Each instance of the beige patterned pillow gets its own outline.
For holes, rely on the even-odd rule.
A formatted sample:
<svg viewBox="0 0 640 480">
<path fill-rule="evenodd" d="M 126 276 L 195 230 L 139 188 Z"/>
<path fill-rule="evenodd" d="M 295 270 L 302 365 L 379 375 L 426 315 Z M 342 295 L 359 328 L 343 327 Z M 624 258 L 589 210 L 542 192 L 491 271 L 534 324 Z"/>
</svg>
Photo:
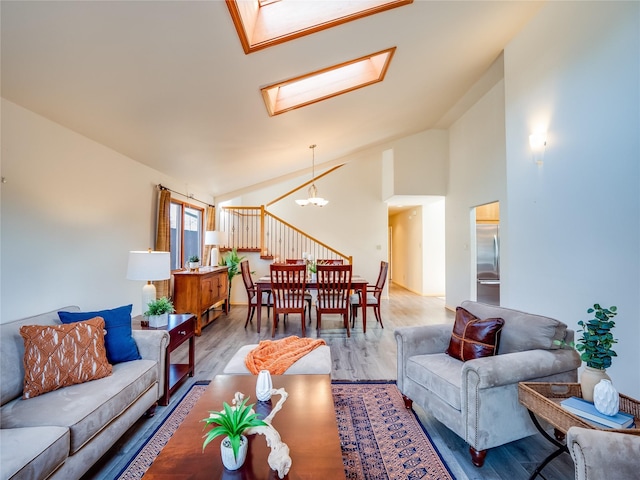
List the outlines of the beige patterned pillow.
<svg viewBox="0 0 640 480">
<path fill-rule="evenodd" d="M 24 368 L 25 372 L 23 392 L 23 398 L 28 399 L 67 386 L 105 377 L 112 373 L 112 365 L 107 362 L 104 340 L 104 321 L 100 316 L 86 321 L 52 326 L 31 325 L 21 327 L 20 333 L 24 340 L 25 351 L 24 358 Z"/>
</svg>

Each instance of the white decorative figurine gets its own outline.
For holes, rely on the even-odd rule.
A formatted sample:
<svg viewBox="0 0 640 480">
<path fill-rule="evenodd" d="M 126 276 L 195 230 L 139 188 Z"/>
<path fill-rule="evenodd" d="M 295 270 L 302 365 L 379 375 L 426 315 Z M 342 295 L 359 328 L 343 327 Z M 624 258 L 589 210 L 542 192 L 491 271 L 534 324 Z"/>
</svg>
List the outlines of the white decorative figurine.
<svg viewBox="0 0 640 480">
<path fill-rule="evenodd" d="M 594 388 L 594 406 L 601 414 L 612 416 L 619 412 L 619 394 L 609 379 L 602 379 Z"/>
</svg>

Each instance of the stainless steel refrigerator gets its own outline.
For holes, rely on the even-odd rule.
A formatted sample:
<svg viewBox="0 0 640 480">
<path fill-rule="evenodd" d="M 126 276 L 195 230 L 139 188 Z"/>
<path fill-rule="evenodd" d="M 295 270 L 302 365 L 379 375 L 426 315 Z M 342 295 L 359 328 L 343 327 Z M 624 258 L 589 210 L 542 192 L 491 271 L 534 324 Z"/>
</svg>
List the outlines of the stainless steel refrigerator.
<svg viewBox="0 0 640 480">
<path fill-rule="evenodd" d="M 495 305 L 500 305 L 500 246 L 499 225 L 495 224 L 476 224 L 477 278 L 477 301 Z"/>
</svg>

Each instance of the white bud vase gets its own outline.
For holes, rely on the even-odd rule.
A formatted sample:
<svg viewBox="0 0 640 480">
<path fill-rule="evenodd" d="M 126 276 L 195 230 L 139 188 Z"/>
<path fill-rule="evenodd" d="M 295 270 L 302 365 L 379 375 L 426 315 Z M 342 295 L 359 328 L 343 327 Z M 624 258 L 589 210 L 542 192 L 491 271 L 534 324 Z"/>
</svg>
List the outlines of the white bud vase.
<svg viewBox="0 0 640 480">
<path fill-rule="evenodd" d="M 594 393 L 593 395 L 595 408 L 602 414 L 612 416 L 619 412 L 619 394 L 609 379 L 602 379 L 594 388 Z"/>
<path fill-rule="evenodd" d="M 258 401 L 265 402 L 270 400 L 271 396 L 272 385 L 272 381 L 270 373 L 268 370 L 261 370 L 258 375 L 256 385 L 256 396 Z"/>
</svg>

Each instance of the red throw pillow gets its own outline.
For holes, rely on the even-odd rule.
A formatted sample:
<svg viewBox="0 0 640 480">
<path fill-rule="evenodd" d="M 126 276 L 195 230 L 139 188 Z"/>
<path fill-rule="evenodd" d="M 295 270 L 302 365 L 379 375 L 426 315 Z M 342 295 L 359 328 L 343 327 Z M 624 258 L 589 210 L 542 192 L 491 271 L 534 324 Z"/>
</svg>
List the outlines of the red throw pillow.
<svg viewBox="0 0 640 480">
<path fill-rule="evenodd" d="M 449 346 L 445 352 L 454 358 L 464 361 L 495 355 L 498 351 L 500 336 L 504 323 L 503 318 L 497 318 L 479 319 L 462 307 L 457 307 L 455 320 Z"/>
</svg>

